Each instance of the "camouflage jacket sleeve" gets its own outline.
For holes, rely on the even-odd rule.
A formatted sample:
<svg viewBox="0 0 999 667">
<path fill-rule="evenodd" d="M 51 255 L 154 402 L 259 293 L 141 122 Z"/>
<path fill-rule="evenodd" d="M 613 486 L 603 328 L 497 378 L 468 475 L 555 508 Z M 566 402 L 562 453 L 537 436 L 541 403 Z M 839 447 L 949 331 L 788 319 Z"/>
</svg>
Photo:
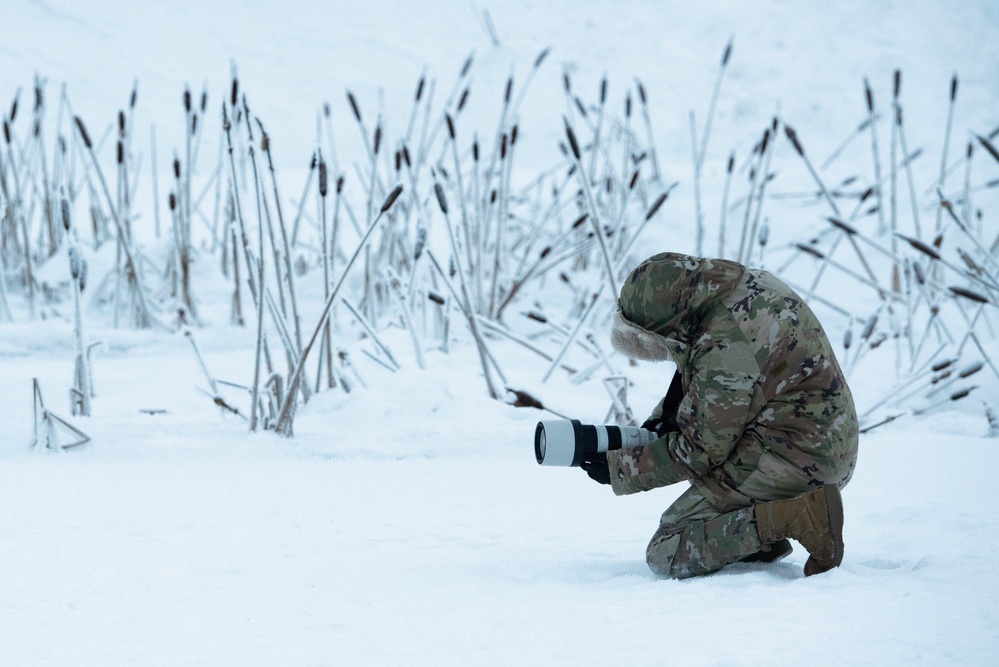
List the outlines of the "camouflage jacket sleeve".
<svg viewBox="0 0 999 667">
<path fill-rule="evenodd" d="M 760 371 L 753 353 L 740 331 L 727 329 L 722 336 L 704 338 L 695 346 L 684 374 L 686 390 L 676 416 L 679 431 L 667 434 L 644 448 L 611 452 L 608 456 L 613 489 L 618 495 L 642 491 L 705 475 L 728 459 L 754 414 L 754 404 Z"/>
</svg>

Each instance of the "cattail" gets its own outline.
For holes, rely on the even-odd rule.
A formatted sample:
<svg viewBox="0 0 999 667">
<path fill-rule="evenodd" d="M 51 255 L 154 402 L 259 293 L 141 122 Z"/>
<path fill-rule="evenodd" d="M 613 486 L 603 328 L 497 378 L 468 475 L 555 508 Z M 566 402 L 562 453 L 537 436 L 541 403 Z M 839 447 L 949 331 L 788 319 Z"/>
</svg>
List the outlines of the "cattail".
<svg viewBox="0 0 999 667">
<path fill-rule="evenodd" d="M 725 48 L 722 59 L 721 64 L 724 68 L 727 64 L 731 55 L 733 46 L 733 41 L 734 40 L 730 39 Z"/>
<path fill-rule="evenodd" d="M 427 236 L 427 231 L 425 227 L 421 227 L 417 229 L 417 234 L 414 246 L 414 261 L 419 259 L 425 247 Z"/>
<path fill-rule="evenodd" d="M 547 318 L 541 314 L 534 311 L 530 311 L 526 313 L 526 317 L 530 319 L 534 320 L 540 323 L 544 324 L 548 322 Z"/>
<path fill-rule="evenodd" d="M 639 95 L 640 100 L 643 105 L 647 105 L 647 99 L 644 87 L 641 81 L 637 81 L 637 87 Z"/>
<path fill-rule="evenodd" d="M 548 47 L 540 52 L 533 64 L 533 69 L 538 69 L 549 54 L 552 48 Z"/>
<path fill-rule="evenodd" d="M 966 397 L 973 391 L 978 388 L 977 386 L 973 386 L 956 392 L 951 395 L 949 401 L 957 401 L 962 399 Z"/>
<path fill-rule="evenodd" d="M 873 94 L 868 81 L 865 77 L 864 82 L 866 103 L 869 113 L 873 113 L 874 107 Z"/>
<path fill-rule="evenodd" d="M 324 160 L 320 160 L 318 167 L 319 169 L 319 188 L 320 196 L 324 199 L 327 195 L 327 189 L 328 185 L 327 174 L 327 166 Z"/>
<path fill-rule="evenodd" d="M 581 160 L 581 152 L 574 133 L 571 127 L 566 119 L 564 119 L 566 132 L 570 147 L 576 160 Z"/>
<path fill-rule="evenodd" d="M 61 214 L 64 228 L 67 232 L 71 228 L 71 220 L 69 203 L 66 198 L 62 198 L 60 204 L 61 202 Z"/>
<path fill-rule="evenodd" d="M 965 379 L 973 375 L 982 370 L 984 366 L 984 362 L 976 362 L 971 365 L 964 370 L 959 373 L 959 378 Z"/>
<path fill-rule="evenodd" d="M 574 97 L 574 102 L 579 112 L 584 118 L 588 115 L 585 107 L 581 99 L 578 96 Z"/>
<path fill-rule="evenodd" d="M 563 74 L 563 87 L 566 94 L 571 94 L 571 82 L 569 77 L 568 72 L 564 71 Z"/>
<path fill-rule="evenodd" d="M 460 77 L 463 78 L 468 74 L 474 58 L 474 51 L 466 58 L 460 71 Z"/>
<path fill-rule="evenodd" d="M 203 90 L 200 100 L 200 109 L 202 114 L 204 114 L 207 108 L 207 100 L 208 102 L 207 90 Z"/>
<path fill-rule="evenodd" d="M 454 124 L 453 120 L 450 114 L 445 114 L 446 122 L 448 130 L 449 135 L 452 140 L 454 140 L 456 136 Z"/>
<path fill-rule="evenodd" d="M 999 161 L 999 150 L 986 138 L 976 134 L 976 137 L 982 145 L 993 158 Z"/>
<path fill-rule="evenodd" d="M 380 125 L 378 125 L 375 130 L 374 136 L 373 147 L 373 151 L 375 155 L 379 154 L 382 136 L 382 130 Z"/>
<path fill-rule="evenodd" d="M 36 118 L 33 124 L 32 129 L 32 135 L 37 139 L 40 135 L 40 119 Z"/>
<path fill-rule="evenodd" d="M 124 112 L 120 110 L 118 116 L 119 135 L 123 138 L 126 134 L 126 120 Z"/>
<path fill-rule="evenodd" d="M 825 219 L 836 227 L 848 234 L 852 236 L 858 234 L 858 230 L 852 226 L 845 222 L 835 217 L 828 217 Z"/>
<path fill-rule="evenodd" d="M 948 288 L 953 294 L 958 295 L 973 301 L 984 304 L 990 303 L 989 299 L 981 294 L 959 286 L 951 286 Z"/>
<path fill-rule="evenodd" d="M 490 204 L 495 204 L 497 200 L 498 196 L 498 193 L 496 189 L 493 189 L 490 194 Z"/>
<path fill-rule="evenodd" d="M 181 177 L 181 164 L 178 157 L 175 157 L 173 161 L 173 169 L 175 176 L 175 178 L 180 179 Z"/>
<path fill-rule="evenodd" d="M 176 208 L 176 198 L 175 193 L 171 192 L 168 199 L 169 209 L 173 212 Z"/>
<path fill-rule="evenodd" d="M 37 111 L 43 107 L 44 102 L 43 91 L 41 86 L 37 82 L 34 89 L 35 93 L 35 111 Z"/>
<path fill-rule="evenodd" d="M 792 127 L 785 125 L 785 133 L 799 155 L 803 157 L 804 155 L 804 151 L 797 137 L 796 133 Z"/>
<path fill-rule="evenodd" d="M 543 259 L 548 256 L 551 252 L 553 247 L 549 246 L 545 246 L 539 254 L 539 259 Z"/>
<path fill-rule="evenodd" d="M 409 152 L 407 146 L 403 145 L 401 152 L 403 160 L 408 168 L 412 166 Z"/>
<path fill-rule="evenodd" d="M 3 131 L 6 144 L 10 146 L 11 140 L 11 136 L 9 124 L 6 118 L 3 122 Z"/>
<path fill-rule="evenodd" d="M 629 183 L 628 189 L 633 190 L 636 185 L 638 181 L 640 171 L 636 169 L 633 173 Z"/>
<path fill-rule="evenodd" d="M 92 149 L 92 145 L 89 134 L 87 132 L 83 122 L 79 116 L 75 116 L 74 120 L 86 148 Z M 9 144 L 9 133 L 5 128 L 5 134 L 8 134 L 7 139 Z"/>
<path fill-rule="evenodd" d="M 585 213 L 578 218 L 578 219 L 573 222 L 570 228 L 573 229 L 577 229 L 588 219 L 589 215 L 588 213 Z"/>
<path fill-rule="evenodd" d="M 955 101 L 958 87 L 958 78 L 955 72 L 952 78 L 950 92 L 950 100 L 952 103 Z"/>
<path fill-rule="evenodd" d="M 846 329 L 844 336 L 843 345 L 845 350 L 847 350 L 852 346 L 853 330 L 851 329 Z"/>
<path fill-rule="evenodd" d="M 819 259 L 824 259 L 825 257 L 823 253 L 817 249 L 812 246 L 800 243 L 796 243 L 795 246 L 797 249 L 801 251 L 811 255 Z"/>
<path fill-rule="evenodd" d="M 359 122 L 361 122 L 361 114 L 355 98 L 352 92 L 348 91 L 347 94 L 348 101 L 355 119 Z"/>
<path fill-rule="evenodd" d="M 646 221 L 650 220 L 658 211 L 663 204 L 667 199 L 670 191 L 666 191 L 661 194 L 655 201 L 650 208 L 645 218 Z"/>
<path fill-rule="evenodd" d="M 394 154 L 394 160 L 395 170 L 397 173 L 401 171 L 402 161 L 402 155 L 400 150 L 396 150 Z"/>
<path fill-rule="evenodd" d="M 68 255 L 70 267 L 70 273 L 73 280 L 78 282 L 81 271 L 81 260 L 78 249 L 75 245 L 71 245 L 68 250 Z"/>
<path fill-rule="evenodd" d="M 910 244 L 914 249 L 936 260 L 941 260 L 942 258 L 939 252 L 933 248 L 918 240 L 901 234 L 896 233 L 896 235 Z"/>
<path fill-rule="evenodd" d="M 503 133 L 501 137 L 500 156 L 503 161 L 505 159 L 507 151 L 508 138 L 506 133 Z"/>
<path fill-rule="evenodd" d="M 403 185 L 397 185 L 390 193 L 386 199 L 380 210 L 380 214 L 382 214 L 389 210 L 403 191 Z"/>
<path fill-rule="evenodd" d="M 509 76 L 507 82 L 504 95 L 504 104 L 509 104 L 511 100 L 513 87 L 513 76 Z"/>
<path fill-rule="evenodd" d="M 265 153 L 269 152 L 269 135 L 265 132 L 262 131 L 261 142 L 261 150 Z M 193 116 L 193 121 L 197 121 L 197 116 Z M 194 129 L 192 126 L 192 131 Z"/>
<path fill-rule="evenodd" d="M 893 96 L 896 100 L 900 97 L 901 77 L 901 73 L 899 69 L 894 70 L 894 77 Z"/>
<path fill-rule="evenodd" d="M 19 93 L 21 91 L 18 91 L 13 100 L 11 108 L 9 117 L 11 122 L 13 122 L 16 116 L 18 107 Z"/>
<path fill-rule="evenodd" d="M 429 300 L 439 305 L 444 305 L 445 301 L 442 296 L 432 291 L 428 291 L 427 296 Z"/>
<path fill-rule="evenodd" d="M 476 138 L 473 142 L 472 148 L 473 160 L 476 162 L 478 162 L 480 158 L 479 153 L 479 144 Z"/>
<path fill-rule="evenodd" d="M 462 111 L 467 102 L 470 92 L 470 90 L 467 86 L 462 93 L 459 100 L 457 107 L 458 112 Z"/>
<path fill-rule="evenodd" d="M 434 184 L 434 191 L 440 208 L 442 212 L 446 215 L 448 214 L 448 209 L 444 191 L 440 183 L 438 182 Z"/>
<path fill-rule="evenodd" d="M 118 140 L 117 145 L 117 163 L 121 166 L 124 162 L 124 146 L 121 140 Z"/>
<path fill-rule="evenodd" d="M 331 112 L 330 104 L 326 101 L 323 106 L 323 110 L 324 116 L 328 119 L 330 118 Z"/>
<path fill-rule="evenodd" d="M 515 144 L 517 140 L 519 131 L 519 125 L 515 124 L 511 130 L 510 141 L 511 146 Z"/>
<path fill-rule="evenodd" d="M 415 95 L 415 100 L 417 103 L 421 100 L 423 93 L 425 85 L 425 76 L 421 76 L 420 80 L 419 80 Z"/>
<path fill-rule="evenodd" d="M 137 90 L 138 84 L 137 79 L 133 84 L 133 88 L 131 92 L 129 103 L 130 109 L 134 109 L 136 105 L 137 101 Z"/>
<path fill-rule="evenodd" d="M 630 93 L 626 96 L 625 103 L 625 117 L 630 119 L 632 111 L 632 99 Z"/>
<path fill-rule="evenodd" d="M 606 76 L 601 81 L 599 98 L 600 100 L 600 104 L 604 105 L 606 101 L 608 86 L 608 82 Z"/>
<path fill-rule="evenodd" d="M 191 95 L 189 89 L 185 88 L 183 95 L 183 102 L 186 113 L 190 113 L 192 109 L 192 102 Z"/>
<path fill-rule="evenodd" d="M 938 372 L 943 370 L 954 364 L 956 360 L 953 359 L 949 360 L 945 360 L 937 363 L 930 367 L 933 372 Z"/>
<path fill-rule="evenodd" d="M 345 177 L 341 176 L 337 178 L 336 191 L 337 195 L 341 195 L 344 184 L 344 178 Z"/>
<path fill-rule="evenodd" d="M 236 107 L 238 100 L 238 78 L 233 77 L 231 88 L 231 106 Z"/>
</svg>

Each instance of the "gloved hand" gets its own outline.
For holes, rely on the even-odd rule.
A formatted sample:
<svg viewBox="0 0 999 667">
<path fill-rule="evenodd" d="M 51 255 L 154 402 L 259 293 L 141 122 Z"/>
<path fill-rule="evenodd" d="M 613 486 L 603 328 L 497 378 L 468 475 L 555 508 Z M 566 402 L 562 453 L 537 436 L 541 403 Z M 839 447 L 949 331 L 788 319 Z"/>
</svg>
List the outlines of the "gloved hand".
<svg viewBox="0 0 999 667">
<path fill-rule="evenodd" d="M 606 453 L 600 452 L 588 455 L 581 461 L 580 466 L 588 475 L 593 480 L 601 484 L 610 485 L 610 474 L 608 461 Z"/>
</svg>

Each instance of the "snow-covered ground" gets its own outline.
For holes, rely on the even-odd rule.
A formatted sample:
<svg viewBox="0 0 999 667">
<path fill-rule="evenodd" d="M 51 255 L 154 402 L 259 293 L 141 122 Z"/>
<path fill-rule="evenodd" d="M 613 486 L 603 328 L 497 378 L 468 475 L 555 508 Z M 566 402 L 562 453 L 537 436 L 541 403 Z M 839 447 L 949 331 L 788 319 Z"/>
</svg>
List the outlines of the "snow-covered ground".
<svg viewBox="0 0 999 667">
<path fill-rule="evenodd" d="M 93 443 L 57 455 L 32 452 L 31 380 L 38 377 L 47 406 L 65 417 L 74 356 L 73 324 L 60 318 L 0 325 L 0 664 L 636 664 L 992 664 L 999 649 L 999 521 L 993 485 L 999 476 L 999 441 L 988 438 L 980 400 L 997 403 L 995 378 L 984 378 L 974 406 L 902 419 L 863 436 L 858 470 L 846 493 L 846 555 L 842 568 L 804 580 L 802 548 L 777 566 L 735 566 L 713 576 L 680 582 L 655 579 L 644 563 L 645 545 L 680 486 L 618 499 L 577 470 L 538 467 L 530 447 L 535 422 L 550 415 L 489 400 L 468 335 L 456 325 L 450 354 L 428 348 L 424 372 L 408 357 L 394 375 L 356 355 L 366 387 L 318 395 L 299 411 L 293 440 L 248 432 L 245 422 L 213 406 L 189 342 L 183 335 L 112 328 L 92 317 L 96 390 L 93 417 L 73 419 Z M 647 251 L 691 249 L 689 109 L 704 114 L 722 49 L 734 37 L 732 67 L 724 83 L 706 163 L 706 200 L 715 203 L 729 148 L 746 153 L 775 112 L 794 125 L 811 153 L 825 157 L 864 117 L 863 78 L 868 77 L 880 101 L 890 98 L 892 71 L 900 67 L 912 144 L 926 147 L 929 174 L 938 168 L 951 74 L 960 75 L 954 156 L 969 136 L 998 126 L 999 7 L 993 2 L 908 3 L 866 0 L 800 8 L 783 3 L 543 2 L 335 2 L 259 3 L 251 1 L 134 3 L 37 0 L 5 9 L 0 30 L 0 101 L 43 76 L 52 95 L 64 81 L 76 113 L 96 124 L 112 120 L 139 79 L 138 117 L 157 126 L 163 155 L 173 150 L 185 83 L 220 98 L 229 85 L 230 61 L 273 139 L 278 168 L 300 176 L 314 143 L 317 110 L 329 99 L 346 155 L 353 137 L 344 90 L 352 89 L 365 109 L 382 109 L 389 124 L 405 122 L 416 81 L 425 67 L 446 89 L 469 51 L 477 52 L 470 116 L 488 129 L 511 66 L 521 77 L 544 47 L 553 52 L 524 101 L 523 181 L 557 160 L 563 66 L 592 99 L 605 72 L 617 101 L 638 76 L 650 93 L 661 160 L 681 185 L 665 212 L 670 225 L 650 233 Z M 499 339 L 493 348 L 508 376 L 553 409 L 595 423 L 605 418 L 609 400 L 598 379 L 578 385 L 557 373 L 545 384 L 536 357 Z M 255 332 L 227 327 L 224 309 L 194 335 L 213 375 L 249 384 Z M 630 369 L 629 400 L 642 413 L 663 394 L 671 368 L 643 365 Z M 857 403 L 868 406 L 890 386 L 875 372 L 856 376 Z M 480 16 L 486 6 L 501 43 L 493 46 Z M 393 350 L 411 346 L 404 331 L 386 332 Z M 982 158 L 980 180 L 995 178 L 998 167 Z M 844 323 L 821 311 L 839 341 Z"/>
</svg>

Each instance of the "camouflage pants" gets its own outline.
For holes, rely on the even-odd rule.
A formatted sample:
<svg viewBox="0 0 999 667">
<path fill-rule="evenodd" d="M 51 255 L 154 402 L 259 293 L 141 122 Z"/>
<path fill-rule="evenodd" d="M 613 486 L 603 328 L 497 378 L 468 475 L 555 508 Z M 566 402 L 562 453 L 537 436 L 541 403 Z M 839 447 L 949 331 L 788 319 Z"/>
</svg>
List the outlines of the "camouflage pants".
<svg viewBox="0 0 999 667">
<path fill-rule="evenodd" d="M 659 528 L 648 545 L 646 559 L 651 570 L 662 577 L 683 578 L 707 574 L 759 551 L 763 547 L 756 528 L 754 510 L 752 506 L 723 513 L 714 508 L 695 487 L 691 486 L 662 515 Z"/>
</svg>

